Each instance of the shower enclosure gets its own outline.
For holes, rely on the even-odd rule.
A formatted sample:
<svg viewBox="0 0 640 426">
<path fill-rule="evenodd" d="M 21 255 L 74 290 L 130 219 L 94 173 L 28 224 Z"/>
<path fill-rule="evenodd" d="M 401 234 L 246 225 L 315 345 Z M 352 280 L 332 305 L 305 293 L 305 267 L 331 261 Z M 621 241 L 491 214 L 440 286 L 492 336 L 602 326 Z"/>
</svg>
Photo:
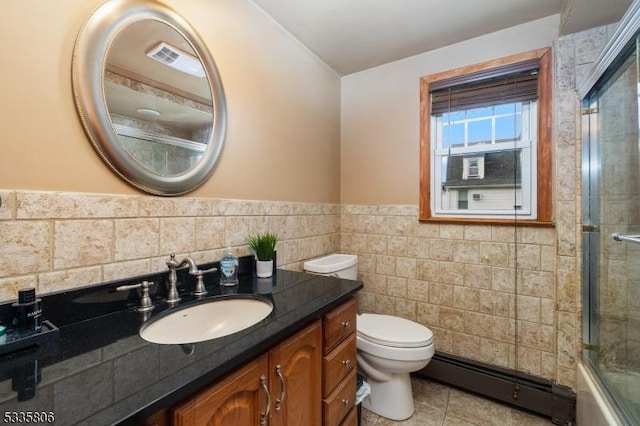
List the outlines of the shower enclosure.
<svg viewBox="0 0 640 426">
<path fill-rule="evenodd" d="M 627 13 L 599 59 L 580 94 L 582 98 L 583 164 L 583 348 L 582 362 L 592 377 L 612 414 L 609 418 L 624 424 L 640 424 L 640 170 L 638 101 L 640 97 L 638 68 L 639 14 L 636 0 Z"/>
</svg>

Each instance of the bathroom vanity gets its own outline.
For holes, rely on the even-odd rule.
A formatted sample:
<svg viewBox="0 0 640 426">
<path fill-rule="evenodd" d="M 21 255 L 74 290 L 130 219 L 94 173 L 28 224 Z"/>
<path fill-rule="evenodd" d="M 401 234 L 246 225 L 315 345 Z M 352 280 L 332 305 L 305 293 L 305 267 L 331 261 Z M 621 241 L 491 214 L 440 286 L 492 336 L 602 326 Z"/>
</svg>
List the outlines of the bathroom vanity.
<svg viewBox="0 0 640 426">
<path fill-rule="evenodd" d="M 239 294 L 270 298 L 274 306 L 273 312 L 258 324 L 231 335 L 194 344 L 154 344 L 143 340 L 138 333 L 141 326 L 165 310 L 197 303 L 199 299 L 191 295 L 193 278 L 183 273 L 178 276 L 182 299 L 176 307 L 168 308 L 160 293 L 151 294 L 155 307 L 151 314 L 136 311 L 138 300 L 135 291 L 128 295 L 113 291 L 116 287 L 132 283 L 123 281 L 43 297 L 44 318 L 59 328 L 55 336 L 36 347 L 0 356 L 0 409 L 5 413 L 48 412 L 57 424 L 202 424 L 202 418 L 221 415 L 234 405 L 237 417 L 225 419 L 226 424 L 259 424 L 281 425 L 292 424 L 356 424 L 354 403 L 355 391 L 355 336 L 356 294 L 363 286 L 358 281 L 280 270 L 270 279 L 259 279 L 251 275 L 241 277 L 239 286 L 229 289 L 219 287 L 216 273 L 204 278 L 209 294 L 204 298 L 232 298 Z M 154 281 L 160 290 L 164 285 L 167 273 L 143 278 Z"/>
<path fill-rule="evenodd" d="M 165 409 L 148 419 L 146 425 L 200 425 L 204 424 L 245 425 L 261 424 L 280 425 L 334 425 L 355 426 L 357 422 L 354 404 L 356 388 L 356 349 L 355 342 L 356 300 L 351 298 L 256 359 L 239 368 L 219 382 L 174 407 Z"/>
</svg>

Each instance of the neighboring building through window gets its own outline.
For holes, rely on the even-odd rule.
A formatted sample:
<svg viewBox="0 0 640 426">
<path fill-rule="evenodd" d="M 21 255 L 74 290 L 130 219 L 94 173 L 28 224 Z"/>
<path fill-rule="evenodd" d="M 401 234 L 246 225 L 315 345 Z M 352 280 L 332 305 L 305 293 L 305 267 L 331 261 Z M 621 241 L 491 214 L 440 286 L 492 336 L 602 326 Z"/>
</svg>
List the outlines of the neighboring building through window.
<svg viewBox="0 0 640 426">
<path fill-rule="evenodd" d="M 514 202 L 522 199 L 521 171 L 519 158 L 521 154 L 517 149 L 504 151 L 488 152 L 481 158 L 467 159 L 459 155 L 450 156 L 447 161 L 445 181 L 441 183 L 442 191 L 441 210 L 450 211 L 456 209 L 456 203 L 459 209 L 479 211 L 490 209 L 513 210 Z M 460 199 L 460 192 L 473 194 L 464 208 L 455 201 Z M 478 165 L 478 172 L 473 174 L 475 160 Z M 480 174 L 480 164 L 484 165 L 482 174 Z"/>
<path fill-rule="evenodd" d="M 491 222 L 517 219 L 543 224 L 551 224 L 550 135 L 550 48 L 531 52 L 421 78 L 421 191 L 420 220 Z"/>
</svg>

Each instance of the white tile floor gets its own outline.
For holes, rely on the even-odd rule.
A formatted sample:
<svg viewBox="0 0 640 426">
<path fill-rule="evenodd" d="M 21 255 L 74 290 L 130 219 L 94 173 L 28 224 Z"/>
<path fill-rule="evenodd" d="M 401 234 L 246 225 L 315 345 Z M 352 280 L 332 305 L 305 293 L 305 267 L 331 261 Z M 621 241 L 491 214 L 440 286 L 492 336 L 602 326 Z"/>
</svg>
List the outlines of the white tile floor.
<svg viewBox="0 0 640 426">
<path fill-rule="evenodd" d="M 534 415 L 445 385 L 424 379 L 412 378 L 414 396 L 415 412 L 411 418 L 404 421 L 396 422 L 378 416 L 364 409 L 362 411 L 361 426 L 391 426 L 395 425 L 410 426 L 470 426 L 474 425 L 483 426 L 548 426 L 553 425 L 550 419 Z"/>
</svg>

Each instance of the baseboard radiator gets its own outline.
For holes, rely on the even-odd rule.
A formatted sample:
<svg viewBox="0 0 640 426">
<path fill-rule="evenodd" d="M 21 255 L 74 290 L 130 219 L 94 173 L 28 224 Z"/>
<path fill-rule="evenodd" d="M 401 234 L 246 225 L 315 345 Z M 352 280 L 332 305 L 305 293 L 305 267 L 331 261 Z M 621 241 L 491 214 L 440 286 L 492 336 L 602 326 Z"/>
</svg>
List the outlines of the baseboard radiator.
<svg viewBox="0 0 640 426">
<path fill-rule="evenodd" d="M 429 364 L 414 375 L 431 379 L 505 403 L 550 418 L 555 425 L 571 425 L 575 424 L 576 408 L 576 396 L 572 389 L 566 386 L 557 384 L 545 379 L 448 354 L 436 352 Z"/>
</svg>

